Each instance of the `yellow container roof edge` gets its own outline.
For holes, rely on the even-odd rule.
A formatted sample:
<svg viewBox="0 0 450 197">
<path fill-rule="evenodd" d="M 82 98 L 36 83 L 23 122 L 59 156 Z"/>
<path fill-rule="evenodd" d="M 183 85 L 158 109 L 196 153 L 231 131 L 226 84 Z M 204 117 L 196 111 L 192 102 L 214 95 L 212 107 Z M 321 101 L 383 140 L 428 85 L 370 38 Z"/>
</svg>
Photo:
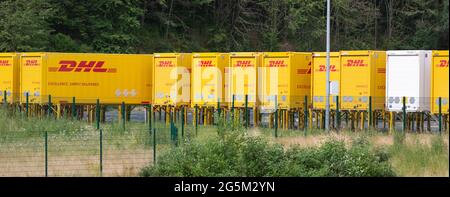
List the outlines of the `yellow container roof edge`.
<svg viewBox="0 0 450 197">
<path fill-rule="evenodd" d="M 153 53 L 154 57 L 170 57 L 184 55 L 193 55 L 190 53 L 154 53 L 154 55 Z"/>
<path fill-rule="evenodd" d="M 136 55 L 149 56 L 153 56 L 153 54 L 129 54 L 111 53 L 72 53 L 54 52 L 23 52 L 25 53 L 21 53 L 20 52 L 21 56 L 30 56 L 43 55 L 50 54 L 67 55 L 84 55 L 88 54 L 93 55 L 128 55 Z"/>
<path fill-rule="evenodd" d="M 192 52 L 194 53 L 190 53 L 194 56 L 212 56 L 223 55 L 228 54 L 230 53 L 218 52 Z"/>
<path fill-rule="evenodd" d="M 449 56 L 449 51 L 447 50 L 434 50 L 432 51 L 433 55 L 434 56 Z"/>
<path fill-rule="evenodd" d="M 315 57 L 319 57 L 326 56 L 326 52 L 313 52 L 313 56 Z M 340 52 L 330 52 L 330 56 L 335 57 L 339 56 L 340 54 Z"/>
<path fill-rule="evenodd" d="M 230 52 L 229 55 L 230 53 L 230 57 L 236 57 L 234 56 L 245 57 L 254 57 L 259 56 L 263 54 L 262 52 Z"/>
<path fill-rule="evenodd" d="M 289 56 L 298 54 L 303 55 L 311 55 L 314 53 L 310 52 L 265 52 L 264 51 L 263 56 L 268 57 L 274 57 Z"/>
<path fill-rule="evenodd" d="M 377 52 L 384 52 L 386 51 L 378 50 L 343 50 L 339 52 L 341 56 L 348 55 L 348 56 L 357 55 L 369 55 L 370 53 Z"/>
<path fill-rule="evenodd" d="M 22 53 L 12 52 L 3 52 L 5 53 L 1 52 L 0 51 L 0 56 L 16 56 L 21 54 Z"/>
</svg>

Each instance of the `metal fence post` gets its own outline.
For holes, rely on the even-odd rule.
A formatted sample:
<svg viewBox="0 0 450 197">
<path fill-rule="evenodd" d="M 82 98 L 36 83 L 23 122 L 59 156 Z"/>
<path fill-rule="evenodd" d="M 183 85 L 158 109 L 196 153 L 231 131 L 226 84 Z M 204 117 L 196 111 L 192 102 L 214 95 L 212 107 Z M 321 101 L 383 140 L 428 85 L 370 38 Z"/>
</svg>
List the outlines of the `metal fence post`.
<svg viewBox="0 0 450 197">
<path fill-rule="evenodd" d="M 5 102 L 3 102 L 5 109 L 7 106 L 7 92 L 5 89 L 3 95 L 4 96 L 3 101 Z"/>
<path fill-rule="evenodd" d="M 100 103 L 99 99 L 97 99 L 96 104 L 96 128 L 97 130 L 100 129 Z"/>
<path fill-rule="evenodd" d="M 438 110 L 439 114 L 437 115 L 439 116 L 438 120 L 439 119 L 438 121 L 439 125 L 439 134 L 443 133 L 442 132 L 442 99 L 443 98 L 439 97 L 439 104 L 438 102 L 439 106 L 438 104 L 439 110 L 438 108 L 439 112 Z"/>
<path fill-rule="evenodd" d="M 184 118 L 185 120 L 184 114 L 184 110 L 185 112 L 184 105 L 181 109 L 181 134 L 183 139 L 184 137 L 184 123 L 185 125 Z"/>
<path fill-rule="evenodd" d="M 151 134 L 152 128 L 152 110 L 153 112 L 152 108 L 152 105 L 150 104 L 148 104 L 148 121 L 150 134 Z"/>
<path fill-rule="evenodd" d="M 125 130 L 126 113 L 126 111 L 125 102 L 122 102 L 121 107 L 122 118 L 122 122 L 123 130 Z"/>
<path fill-rule="evenodd" d="M 218 116 L 219 118 L 221 113 L 220 102 L 220 98 L 218 98 L 218 102 L 217 107 Z"/>
<path fill-rule="evenodd" d="M 308 119 L 308 97 L 309 96 L 305 95 L 304 100 L 304 134 L 306 137 L 307 133 Z"/>
<path fill-rule="evenodd" d="M 403 105 L 402 110 L 403 114 L 402 125 L 402 132 L 405 132 L 406 130 L 406 114 L 407 116 L 406 111 L 406 97 L 403 97 L 402 102 Z"/>
<path fill-rule="evenodd" d="M 45 157 L 45 177 L 48 177 L 48 134 L 46 130 L 45 132 L 44 139 L 45 143 L 44 141 Z"/>
<path fill-rule="evenodd" d="M 48 117 L 51 117 L 52 109 L 52 98 L 50 94 L 48 97 Z"/>
<path fill-rule="evenodd" d="M 338 131 L 340 130 L 341 120 L 340 108 L 339 103 L 339 97 L 337 94 L 336 99 L 336 127 Z"/>
<path fill-rule="evenodd" d="M 278 128 L 278 107 L 277 98 L 277 94 L 275 97 L 275 127 L 274 125 L 275 129 L 275 135 L 276 139 L 278 136 L 278 132 L 277 134 Z"/>
<path fill-rule="evenodd" d="M 76 109 L 76 99 L 74 96 L 72 99 L 72 108 L 71 106 L 72 110 L 72 115 L 73 119 L 76 119 L 77 114 Z"/>
<path fill-rule="evenodd" d="M 232 97 L 232 101 L 231 114 L 233 125 L 234 123 L 234 117 L 235 119 L 234 114 L 234 108 L 235 100 L 235 96 L 233 93 Z"/>
<path fill-rule="evenodd" d="M 156 128 L 153 128 L 153 164 L 156 165 Z"/>
<path fill-rule="evenodd" d="M 245 98 L 245 108 L 244 112 L 245 118 L 245 126 L 247 130 L 249 126 L 249 115 L 248 110 L 249 112 L 248 107 L 248 96 L 246 93 Z"/>
<path fill-rule="evenodd" d="M 26 96 L 26 103 L 25 105 L 26 117 L 30 116 L 29 115 L 29 94 L 27 91 Z"/>
<path fill-rule="evenodd" d="M 369 112 L 368 117 L 369 120 L 368 121 L 369 124 L 368 125 L 369 131 L 370 129 L 371 128 L 373 124 L 372 119 L 372 96 L 369 96 L 369 107 L 368 111 L 369 109 L 368 114 Z"/>
<path fill-rule="evenodd" d="M 197 137 L 198 129 L 198 120 L 199 122 L 198 117 L 199 117 L 198 110 L 198 106 L 196 103 L 195 108 L 195 133 Z"/>
<path fill-rule="evenodd" d="M 101 128 L 100 130 L 100 140 L 99 138 L 100 142 L 99 140 L 100 144 L 100 167 L 99 165 L 100 169 L 100 176 L 104 175 L 102 174 L 103 170 L 103 142 L 102 144 L 103 138 L 103 133 Z"/>
</svg>

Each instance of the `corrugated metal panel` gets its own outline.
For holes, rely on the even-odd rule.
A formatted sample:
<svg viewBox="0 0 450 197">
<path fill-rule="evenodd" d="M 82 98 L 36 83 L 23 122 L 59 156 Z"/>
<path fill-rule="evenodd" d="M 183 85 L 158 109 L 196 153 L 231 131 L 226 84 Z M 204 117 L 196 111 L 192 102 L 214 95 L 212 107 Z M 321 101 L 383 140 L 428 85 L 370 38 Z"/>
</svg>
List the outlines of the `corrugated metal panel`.
<svg viewBox="0 0 450 197">
<path fill-rule="evenodd" d="M 148 103 L 152 102 L 152 67 L 153 55 L 111 54 L 87 54 L 65 53 L 25 53 L 21 55 L 21 94 L 29 92 L 30 98 L 30 103 L 44 103 L 48 102 L 48 95 L 52 95 L 52 102 L 57 103 L 72 102 L 72 97 L 76 97 L 76 102 L 83 104 L 94 104 L 98 98 L 102 103 L 117 104 L 123 102 L 130 104 L 135 104 Z M 25 103 L 25 96 L 20 100 Z"/>
<path fill-rule="evenodd" d="M 326 95 L 326 52 L 317 52 L 313 54 L 312 85 L 312 93 L 313 109 L 325 109 Z M 332 87 L 338 90 L 335 92 L 331 91 L 331 93 L 337 93 L 329 95 L 333 98 L 330 98 L 330 108 L 335 110 L 336 106 L 336 97 L 334 96 L 339 96 L 340 88 L 340 52 L 330 52 L 330 79 Z"/>
<path fill-rule="evenodd" d="M 369 97 L 372 97 L 372 110 L 380 110 L 384 108 L 385 94 L 385 71 L 386 53 L 383 51 L 341 51 L 341 80 L 340 87 L 341 85 L 340 97 L 341 109 L 346 110 L 367 110 L 369 107 Z"/>
<path fill-rule="evenodd" d="M 0 99 L 3 104 L 4 100 L 4 95 L 6 90 L 6 98 L 9 103 L 13 103 L 18 102 L 20 98 L 19 83 L 20 78 L 19 77 L 19 53 L 0 53 Z"/>
<path fill-rule="evenodd" d="M 449 69 L 448 65 L 449 57 L 449 51 L 433 51 L 432 63 L 431 68 L 432 66 L 431 77 L 431 109 L 433 113 L 439 113 L 439 97 L 442 97 L 441 104 L 441 112 L 449 114 Z"/>
<path fill-rule="evenodd" d="M 278 108 L 282 109 L 303 108 L 304 104 L 304 97 L 306 96 L 310 97 L 311 91 L 311 69 L 312 53 L 279 52 L 272 53 L 264 53 L 262 58 L 262 67 L 260 75 L 261 81 L 259 88 L 260 92 L 261 108 L 262 112 L 266 109 L 274 109 L 275 99 L 275 95 L 277 95 Z"/>
<path fill-rule="evenodd" d="M 257 105 L 257 92 L 258 86 L 257 82 L 258 76 L 257 74 L 261 59 L 261 53 L 231 53 L 230 58 L 230 69 L 226 71 L 226 75 L 227 81 L 225 86 L 226 88 L 226 99 L 228 102 L 232 102 L 232 96 L 235 95 L 235 107 L 245 107 L 245 95 L 248 95 L 248 107 L 253 107 Z"/>
<path fill-rule="evenodd" d="M 406 110 L 411 112 L 420 111 L 429 111 L 430 109 L 429 101 L 430 93 L 430 73 L 431 51 L 387 51 L 387 86 L 386 90 L 387 100 L 387 109 L 390 111 L 402 111 L 403 106 L 401 98 L 406 97 Z"/>
<path fill-rule="evenodd" d="M 161 106 L 170 105 L 174 106 L 185 105 L 190 105 L 190 83 L 191 65 L 192 55 L 184 53 L 161 53 L 159 54 L 154 54 L 154 60 L 153 73 L 155 73 L 153 78 L 154 80 L 154 94 L 153 96 L 155 105 L 163 105 Z"/>
<path fill-rule="evenodd" d="M 191 94 L 191 107 L 196 105 L 203 106 L 216 107 L 220 99 L 221 106 L 226 106 L 225 97 L 225 68 L 229 67 L 229 54 L 225 53 L 193 53 L 192 60 Z"/>
</svg>

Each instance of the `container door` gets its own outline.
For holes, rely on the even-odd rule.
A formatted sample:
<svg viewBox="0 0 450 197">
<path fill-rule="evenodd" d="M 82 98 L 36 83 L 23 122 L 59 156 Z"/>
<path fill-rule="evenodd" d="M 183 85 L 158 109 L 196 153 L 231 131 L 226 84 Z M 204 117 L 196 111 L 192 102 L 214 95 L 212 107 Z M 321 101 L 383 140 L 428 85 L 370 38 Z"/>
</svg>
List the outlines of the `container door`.
<svg viewBox="0 0 450 197">
<path fill-rule="evenodd" d="M 231 62 L 230 85 L 230 98 L 232 98 L 232 95 L 235 95 L 235 106 L 241 107 L 245 106 L 245 95 L 248 95 L 248 106 L 253 107 L 256 102 L 256 65 L 257 63 L 255 57 L 231 57 Z"/>
<path fill-rule="evenodd" d="M 314 109 L 325 109 L 326 87 L 326 56 L 316 56 L 312 58 L 314 58 L 313 73 L 314 78 L 313 83 L 313 105 Z M 330 82 L 331 80 L 330 86 L 331 90 L 330 91 L 330 96 L 334 98 L 330 98 L 330 108 L 335 109 L 336 107 L 336 98 L 339 94 L 340 84 L 340 67 L 339 56 L 330 56 Z"/>
<path fill-rule="evenodd" d="M 42 71 L 43 62 L 41 56 L 23 56 L 21 59 L 21 92 L 23 95 L 22 102 L 26 102 L 26 98 L 25 96 L 27 92 L 29 96 L 29 102 L 33 103 L 36 102 L 38 103 L 41 102 L 42 94 L 43 93 L 42 86 L 43 81 L 42 76 L 43 78 Z"/>
<path fill-rule="evenodd" d="M 154 96 L 156 105 L 174 105 L 183 102 L 189 102 L 190 92 L 190 88 L 182 88 L 184 83 L 190 84 L 190 77 L 189 71 L 186 67 L 182 67 L 179 64 L 179 58 L 176 56 L 169 57 L 155 57 L 155 94 Z"/>
<path fill-rule="evenodd" d="M 5 93 L 6 91 L 6 98 L 8 102 L 9 103 L 13 102 L 13 94 L 14 88 L 13 84 L 14 76 L 14 68 L 15 60 L 14 56 L 8 56 L 0 56 L 0 98 L 2 104 L 4 101 Z"/>
<path fill-rule="evenodd" d="M 262 78 L 262 98 L 263 96 L 262 104 L 263 108 L 274 109 L 275 99 L 275 95 L 278 95 L 277 100 L 279 108 L 288 108 L 290 92 L 289 91 L 290 76 L 289 61 L 289 57 L 265 57 L 264 59 L 262 71 L 263 71 L 261 78 Z"/>
<path fill-rule="evenodd" d="M 448 113 L 449 101 L 449 70 L 448 63 L 449 58 L 448 56 L 448 51 L 446 56 L 442 55 L 435 55 L 433 58 L 432 67 L 432 85 L 433 83 L 432 92 L 432 109 L 433 113 L 439 113 L 439 97 L 441 97 L 441 113 Z"/>
<path fill-rule="evenodd" d="M 368 55 L 346 55 L 341 57 L 342 64 L 341 79 L 341 87 L 342 109 L 351 110 L 367 110 L 369 99 L 370 91 L 371 67 Z"/>
<path fill-rule="evenodd" d="M 155 105 L 173 105 L 176 95 L 172 95 L 171 92 L 172 87 L 176 84 L 176 78 L 175 80 L 170 77 L 172 72 L 176 72 L 177 62 L 177 58 L 174 56 L 170 57 L 155 57 L 154 60 L 155 79 L 154 82 L 154 94 L 155 92 L 154 99 Z"/>
<path fill-rule="evenodd" d="M 420 84 L 420 65 L 420 58 L 418 54 L 414 55 L 388 55 L 387 64 L 387 104 L 389 111 L 402 111 L 403 106 L 402 101 L 403 97 L 406 97 L 406 107 L 407 111 L 415 111 L 419 110 Z"/>
<path fill-rule="evenodd" d="M 222 76 L 221 72 L 218 67 L 218 62 L 216 57 L 197 57 L 193 59 L 193 66 L 192 71 L 193 76 L 192 80 L 193 96 L 193 103 L 196 104 L 216 107 L 218 99 L 222 97 Z"/>
</svg>

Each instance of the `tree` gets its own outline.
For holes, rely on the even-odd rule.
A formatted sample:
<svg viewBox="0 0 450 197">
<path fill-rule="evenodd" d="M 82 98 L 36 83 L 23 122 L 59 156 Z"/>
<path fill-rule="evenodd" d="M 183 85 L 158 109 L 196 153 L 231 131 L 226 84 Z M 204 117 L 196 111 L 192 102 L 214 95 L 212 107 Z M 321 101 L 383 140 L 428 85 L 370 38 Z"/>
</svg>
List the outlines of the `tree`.
<svg viewBox="0 0 450 197">
<path fill-rule="evenodd" d="M 5 0 L 0 2 L 0 51 L 21 51 L 25 52 L 30 51 L 41 51 L 49 49 L 49 37 L 52 30 L 46 20 L 53 14 L 54 9 L 50 4 L 45 1 L 39 0 Z"/>
</svg>

